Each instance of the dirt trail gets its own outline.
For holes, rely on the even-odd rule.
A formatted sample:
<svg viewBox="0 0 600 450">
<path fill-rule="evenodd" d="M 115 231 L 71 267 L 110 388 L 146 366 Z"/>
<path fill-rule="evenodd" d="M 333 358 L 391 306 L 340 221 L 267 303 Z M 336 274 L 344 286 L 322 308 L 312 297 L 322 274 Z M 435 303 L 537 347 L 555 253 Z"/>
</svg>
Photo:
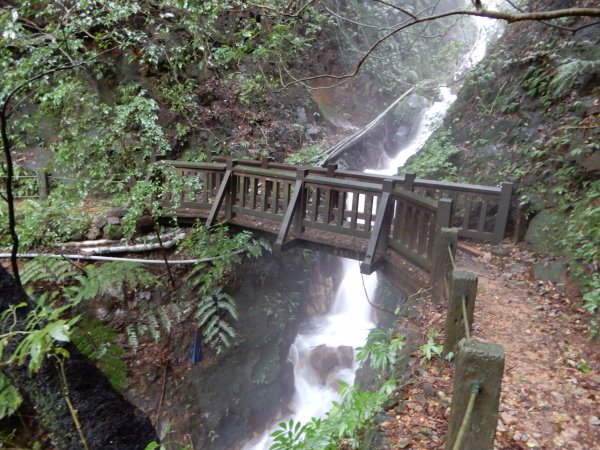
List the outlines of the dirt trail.
<svg viewBox="0 0 600 450">
<path fill-rule="evenodd" d="M 580 307 L 576 290 L 567 286 L 532 280 L 532 265 L 538 258 L 523 245 L 515 246 L 506 244 L 500 247 L 507 256 L 491 256 L 491 246 L 481 245 L 473 248 L 479 257 L 459 251 L 456 262 L 458 270 L 469 270 L 478 274 L 478 288 L 472 337 L 502 345 L 507 354 L 495 448 L 505 450 L 529 449 L 534 450 L 600 450 L 600 342 L 587 339 L 589 318 Z M 386 420 L 379 424 L 388 439 L 387 449 L 444 449 L 452 391 L 453 365 L 439 358 L 428 362 L 421 352 L 416 352 L 411 362 L 414 378 L 397 392 L 396 402 L 386 413 Z M 427 330 L 444 330 L 445 305 L 432 305 L 426 300 L 421 306 L 420 332 L 424 335 Z"/>
<path fill-rule="evenodd" d="M 509 255 L 502 257 L 492 256 L 487 247 L 481 246 L 484 256 L 479 258 L 464 254 L 459 256 L 457 265 L 480 274 L 474 324 L 474 337 L 500 344 L 505 348 L 506 358 L 496 447 L 500 449 L 556 449 L 583 450 L 600 449 L 600 342 L 590 342 L 587 336 L 588 319 L 578 305 L 575 293 L 567 287 L 551 283 L 532 280 L 531 264 L 537 258 L 521 246 L 517 247 L 504 246 Z"/>
</svg>

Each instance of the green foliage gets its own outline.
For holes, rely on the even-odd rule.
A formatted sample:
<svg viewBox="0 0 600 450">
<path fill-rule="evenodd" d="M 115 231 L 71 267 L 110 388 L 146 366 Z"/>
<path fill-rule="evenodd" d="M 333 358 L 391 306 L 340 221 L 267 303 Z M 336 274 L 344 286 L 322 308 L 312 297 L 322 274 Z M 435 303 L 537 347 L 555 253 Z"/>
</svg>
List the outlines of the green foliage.
<svg viewBox="0 0 600 450">
<path fill-rule="evenodd" d="M 203 296 L 194 314 L 202 333 L 205 342 L 219 354 L 226 348 L 232 346 L 236 335 L 235 330 L 231 324 L 232 319 L 238 321 L 238 314 L 235 299 L 228 294 L 222 291 L 220 285 L 209 294 Z"/>
<path fill-rule="evenodd" d="M 443 349 L 443 345 L 437 343 L 436 340 L 439 334 L 436 330 L 430 329 L 427 333 L 428 338 L 427 342 L 420 346 L 419 349 L 426 359 L 429 361 L 436 355 L 441 355 Z"/>
<path fill-rule="evenodd" d="M 72 341 L 83 355 L 96 362 L 98 367 L 108 379 L 111 384 L 116 390 L 123 391 L 127 385 L 127 369 L 122 357 L 125 352 L 122 347 L 114 343 L 118 338 L 118 334 L 111 328 L 100 321 L 95 319 L 91 320 L 85 319 L 78 322 L 74 328 L 71 337 Z"/>
<path fill-rule="evenodd" d="M 448 181 L 457 181 L 457 168 L 455 160 L 460 153 L 460 149 L 455 146 L 452 142 L 451 134 L 447 131 L 438 131 L 429 139 L 424 147 L 418 154 L 411 158 L 402 169 L 401 173 L 416 173 L 420 177 L 431 177 Z"/>
<path fill-rule="evenodd" d="M 392 334 L 392 330 L 387 330 L 375 328 L 370 331 L 367 341 L 364 347 L 357 348 L 356 359 L 362 365 L 367 363 L 374 369 L 380 372 L 384 372 L 395 365 L 399 353 L 404 346 L 405 340 L 403 336 Z"/>
<path fill-rule="evenodd" d="M 75 201 L 53 195 L 47 200 L 25 200 L 18 211 L 17 232 L 20 238 L 21 248 L 27 249 L 38 245 L 53 244 L 82 236 L 88 228 L 92 220 L 89 214 L 83 209 L 80 201 Z M 8 231 L 4 226 L 0 231 L 0 239 L 6 246 L 9 241 Z M 69 210 L 69 214 L 64 213 Z"/>
<path fill-rule="evenodd" d="M 121 292 L 127 287 L 134 290 L 138 288 L 142 288 L 146 289 L 159 284 L 159 279 L 148 271 L 142 264 L 123 262 L 110 262 L 100 265 L 95 265 L 91 264 L 86 266 L 86 274 L 75 276 L 77 283 L 69 289 L 68 296 L 72 302 L 77 303 L 95 298 L 104 295 Z"/>
<path fill-rule="evenodd" d="M 262 251 L 270 248 L 268 242 L 261 240 L 253 240 L 251 232 L 245 231 L 232 235 L 228 234 L 228 228 L 222 225 L 218 225 L 209 229 L 197 222 L 192 230 L 180 243 L 178 247 L 178 253 L 188 257 L 206 259 L 206 262 L 200 262 L 195 265 L 190 274 L 190 283 L 198 289 L 201 295 L 209 294 L 216 283 L 220 280 L 237 264 L 241 261 L 244 254 L 252 258 L 256 258 L 261 255 Z"/>
<path fill-rule="evenodd" d="M 352 387 L 345 383 L 341 383 L 340 392 L 342 399 L 340 403 L 334 402 L 332 409 L 327 413 L 324 419 L 312 418 L 309 422 L 302 424 L 291 420 L 279 423 L 279 429 L 272 433 L 274 440 L 271 450 L 333 450 L 338 448 L 341 440 L 346 439 L 351 448 L 359 448 L 361 433 L 372 425 L 372 419 L 382 409 L 384 402 L 388 399 L 390 394 L 396 387 L 394 380 L 388 380 L 376 391 L 362 391 L 356 386 Z"/>
<path fill-rule="evenodd" d="M 557 69 L 556 75 L 552 79 L 549 84 L 548 87 L 554 98 L 560 98 L 573 88 L 577 81 L 594 72 L 600 70 L 600 60 L 588 60 L 575 59 L 564 61 Z"/>
<path fill-rule="evenodd" d="M 60 344 L 70 341 L 70 335 L 73 325 L 78 321 L 79 317 L 68 319 L 61 318 L 66 311 L 70 308 L 70 304 L 58 307 L 53 303 L 56 296 L 44 292 L 36 301 L 34 306 L 24 319 L 19 318 L 23 315 L 22 310 L 29 305 L 25 303 L 10 306 L 5 310 L 0 318 L 5 332 L 0 335 L 0 353 L 3 357 L 2 364 L 8 365 L 12 364 L 21 365 L 26 363 L 30 373 L 38 371 L 46 357 L 53 356 L 60 358 L 68 357 L 68 352 Z M 11 344 L 18 338 L 16 345 Z"/>
<path fill-rule="evenodd" d="M 176 324 L 180 324 L 189 317 L 195 306 L 191 300 L 176 300 L 164 305 L 152 306 L 139 313 L 135 323 L 130 323 L 126 328 L 126 333 L 129 346 L 135 354 L 140 346 L 140 341 L 144 336 L 149 335 L 156 343 L 165 333 L 170 333 Z"/>
<path fill-rule="evenodd" d="M 21 397 L 6 376 L 0 371 L 0 420 L 10 416 L 18 409 L 22 401 Z"/>
<path fill-rule="evenodd" d="M 46 257 L 41 256 L 27 261 L 23 266 L 21 277 L 22 284 L 32 286 L 36 284 L 41 284 L 52 283 L 62 287 L 81 273 L 67 260 L 63 259 Z"/>
<path fill-rule="evenodd" d="M 285 162 L 289 164 L 302 165 L 308 165 L 316 163 L 323 154 L 323 150 L 317 145 L 309 145 L 311 146 L 306 146 L 290 155 L 285 158 Z"/>
</svg>

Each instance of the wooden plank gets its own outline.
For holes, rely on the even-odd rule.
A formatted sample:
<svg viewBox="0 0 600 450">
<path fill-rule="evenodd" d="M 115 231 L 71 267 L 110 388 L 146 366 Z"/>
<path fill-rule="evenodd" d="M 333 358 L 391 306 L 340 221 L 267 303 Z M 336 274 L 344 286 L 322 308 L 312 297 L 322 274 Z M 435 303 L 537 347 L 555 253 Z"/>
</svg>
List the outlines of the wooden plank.
<svg viewBox="0 0 600 450">
<path fill-rule="evenodd" d="M 287 211 L 288 204 L 289 204 L 291 184 L 287 182 L 282 183 L 283 187 L 282 206 L 282 211 Z"/>
<path fill-rule="evenodd" d="M 315 175 L 307 175 L 307 182 L 311 184 L 317 184 L 323 187 L 333 187 L 345 189 L 352 191 L 360 190 L 361 191 L 380 193 L 382 188 L 381 184 L 373 183 L 369 183 L 351 180 L 347 180 L 335 178 L 331 178 Z"/>
<path fill-rule="evenodd" d="M 162 160 L 155 163 L 158 165 L 170 166 L 176 169 L 181 169 L 179 170 L 187 169 L 204 170 L 225 171 L 226 167 L 226 164 L 222 163 L 194 162 L 190 162 L 175 160 Z"/>
<path fill-rule="evenodd" d="M 314 222 L 307 220 L 303 220 L 303 226 L 306 228 L 322 230 L 354 237 L 359 238 L 369 239 L 371 237 L 371 233 L 360 230 L 353 230 L 349 228 L 342 227 L 338 227 L 332 224 L 325 224 L 321 222 Z"/>
<path fill-rule="evenodd" d="M 406 190 L 401 187 L 396 187 L 393 191 L 394 197 L 402 199 L 403 201 L 411 203 L 417 205 L 421 208 L 428 209 L 434 211 L 437 206 L 436 201 L 425 197 L 419 194 L 412 192 Z"/>
<path fill-rule="evenodd" d="M 431 265 L 428 259 L 420 255 L 416 252 L 408 248 L 400 243 L 396 241 L 391 241 L 387 244 L 391 247 L 410 262 L 427 271 L 429 273 L 431 269 Z"/>
<path fill-rule="evenodd" d="M 252 167 L 240 166 L 239 163 L 236 166 L 235 173 L 237 174 L 252 175 L 262 177 L 269 177 L 274 179 L 278 179 L 293 180 L 295 177 L 295 171 L 279 170 L 273 168 L 265 169 L 258 167 Z"/>
<path fill-rule="evenodd" d="M 233 207 L 233 211 L 241 215 L 246 216 L 250 216 L 280 222 L 282 221 L 282 216 L 273 214 L 269 212 L 264 212 L 256 209 L 244 208 L 237 206 Z"/>
</svg>

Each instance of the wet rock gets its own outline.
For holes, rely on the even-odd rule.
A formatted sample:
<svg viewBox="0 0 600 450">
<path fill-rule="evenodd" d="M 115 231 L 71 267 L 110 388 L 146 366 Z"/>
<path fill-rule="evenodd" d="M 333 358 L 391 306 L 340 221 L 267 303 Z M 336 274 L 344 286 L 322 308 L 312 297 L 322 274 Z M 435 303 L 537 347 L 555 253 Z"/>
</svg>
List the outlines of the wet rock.
<svg viewBox="0 0 600 450">
<path fill-rule="evenodd" d="M 307 116 L 305 108 L 300 106 L 301 107 L 296 108 L 297 122 L 297 123 L 302 124 L 306 124 L 307 122 Z"/>
<path fill-rule="evenodd" d="M 94 240 L 98 239 L 102 236 L 102 232 L 101 229 L 96 226 L 92 225 L 86 234 L 86 239 L 90 240 Z"/>
<path fill-rule="evenodd" d="M 338 354 L 342 367 L 348 368 L 352 369 L 354 362 L 354 351 L 353 347 L 349 346 L 338 346 L 337 349 Z"/>
<path fill-rule="evenodd" d="M 558 282 L 565 281 L 568 269 L 568 265 L 564 261 L 560 260 L 553 261 L 547 258 L 539 261 L 533 266 L 533 274 L 536 280 Z"/>
<path fill-rule="evenodd" d="M 542 253 L 548 253 L 557 249 L 556 241 L 551 237 L 558 235 L 559 229 L 564 223 L 563 217 L 559 214 L 549 211 L 543 211 L 534 216 L 529 225 L 525 236 L 525 240 L 530 243 L 537 252 Z"/>
<path fill-rule="evenodd" d="M 311 365 L 317 372 L 322 382 L 325 382 L 330 372 L 338 366 L 339 362 L 339 358 L 336 349 L 328 347 L 325 343 L 314 348 L 311 352 L 309 358 Z"/>
</svg>

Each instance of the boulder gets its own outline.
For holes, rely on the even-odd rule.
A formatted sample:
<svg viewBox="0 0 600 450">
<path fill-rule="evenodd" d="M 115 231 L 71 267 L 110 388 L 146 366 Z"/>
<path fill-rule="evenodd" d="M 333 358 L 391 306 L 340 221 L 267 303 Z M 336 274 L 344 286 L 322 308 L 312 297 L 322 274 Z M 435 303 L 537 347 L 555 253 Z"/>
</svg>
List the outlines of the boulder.
<svg viewBox="0 0 600 450">
<path fill-rule="evenodd" d="M 552 260 L 545 258 L 534 264 L 533 269 L 533 274 L 535 279 L 543 281 L 560 282 L 564 282 L 567 276 L 568 266 L 566 262 L 561 260 Z"/>
<path fill-rule="evenodd" d="M 525 235 L 525 240 L 530 243 L 537 252 L 542 253 L 550 253 L 557 250 L 556 237 L 560 235 L 561 230 L 565 221 L 561 214 L 554 212 L 545 210 L 535 215 L 529 224 L 527 231 Z"/>
<path fill-rule="evenodd" d="M 337 346 L 337 351 L 341 365 L 342 367 L 352 369 L 354 362 L 354 351 L 353 347 L 349 346 L 342 346 Z"/>
<path fill-rule="evenodd" d="M 340 363 L 338 354 L 336 350 L 323 344 L 314 348 L 311 352 L 309 358 L 311 365 L 317 372 L 323 384 L 327 380 L 328 376 Z"/>
</svg>

